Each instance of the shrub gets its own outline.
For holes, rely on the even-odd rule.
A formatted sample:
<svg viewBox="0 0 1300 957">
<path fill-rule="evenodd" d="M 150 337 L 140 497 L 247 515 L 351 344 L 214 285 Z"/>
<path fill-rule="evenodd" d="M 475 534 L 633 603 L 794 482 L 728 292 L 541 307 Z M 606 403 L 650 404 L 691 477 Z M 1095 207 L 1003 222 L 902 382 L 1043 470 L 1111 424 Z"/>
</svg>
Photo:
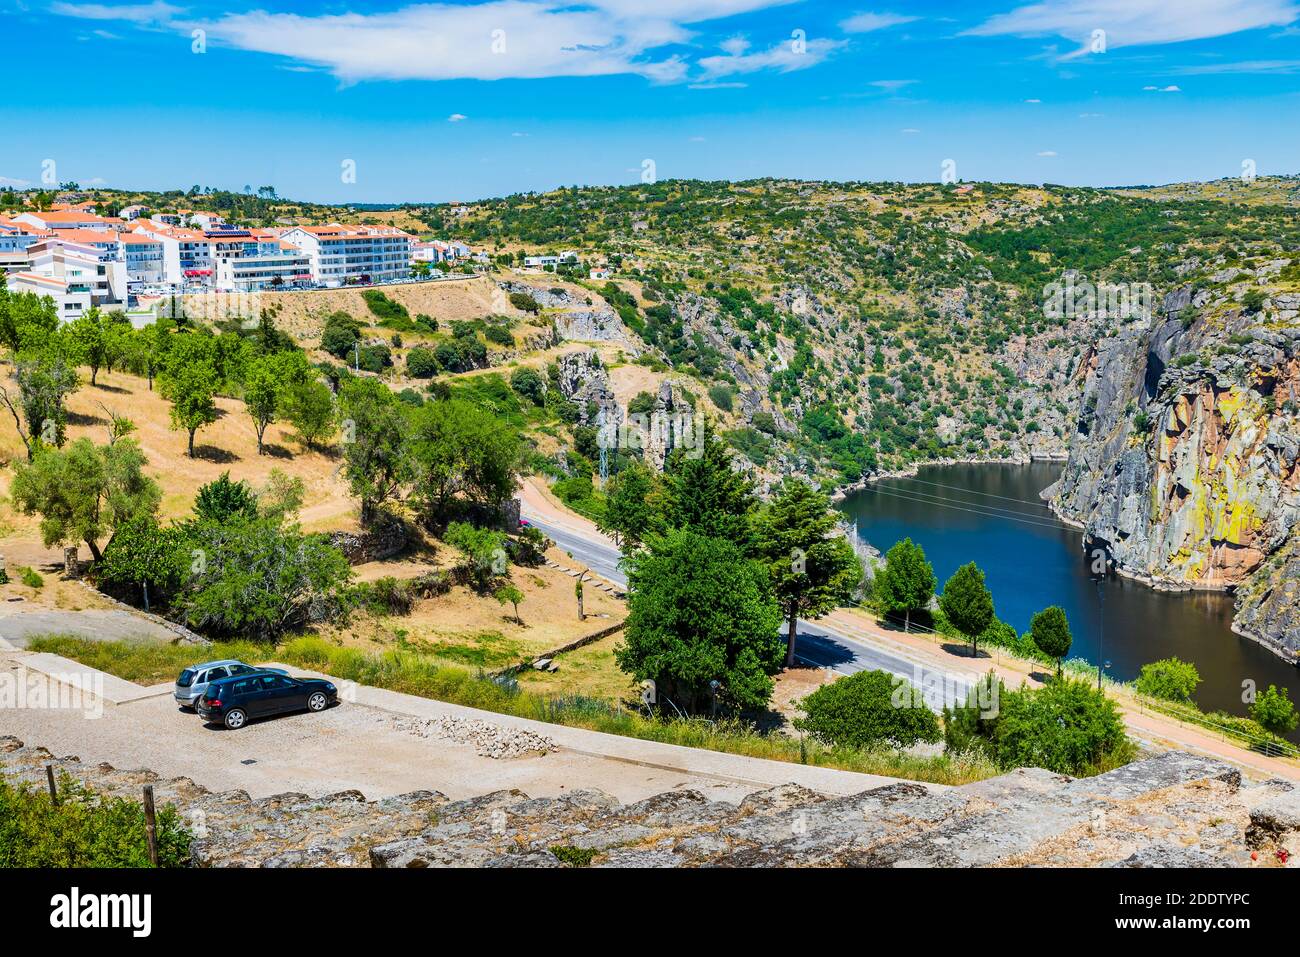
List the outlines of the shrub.
<svg viewBox="0 0 1300 957">
<path fill-rule="evenodd" d="M 484 333 L 486 339 L 491 342 L 508 347 L 512 347 L 516 344 L 514 336 L 508 329 L 501 326 L 488 326 Z"/>
<path fill-rule="evenodd" d="M 82 785 L 64 771 L 58 784 L 59 804 L 52 803 L 46 790 L 22 784 L 12 785 L 0 779 L 0 868 L 109 867 L 150 867 L 143 804 L 128 799 L 105 797 Z M 191 838 L 174 806 L 168 804 L 157 809 L 156 827 L 159 867 L 181 867 L 188 859 Z"/>
<path fill-rule="evenodd" d="M 1087 681 L 1065 677 L 1037 690 L 1025 687 L 1009 692 L 999 680 L 994 698 L 985 696 L 982 709 L 977 688 L 964 707 L 944 710 L 945 738 L 950 751 L 981 750 L 1005 771 L 1020 767 L 1038 767 L 1059 773 L 1079 776 L 1101 773 L 1131 761 L 1136 751 L 1125 732 L 1123 720 L 1115 703 Z M 990 679 L 985 679 L 984 690 L 988 692 Z"/>
<path fill-rule="evenodd" d="M 333 314 L 326 320 L 321 339 L 321 349 L 337 358 L 346 358 L 360 339 L 360 325 L 346 313 L 340 311 Z"/>
<path fill-rule="evenodd" d="M 417 346 L 409 350 L 406 359 L 406 366 L 407 374 L 413 378 L 428 379 L 433 377 L 438 371 L 439 365 L 433 351 L 425 347 Z"/>
<path fill-rule="evenodd" d="M 886 671 L 862 671 L 841 678 L 820 688 L 804 699 L 802 703 L 806 716 L 795 720 L 795 727 L 832 746 L 856 748 L 870 748 L 886 743 L 898 748 L 909 748 L 920 742 L 937 742 L 942 736 L 936 715 L 925 703 L 919 691 L 904 681 L 900 683 Z"/>
<path fill-rule="evenodd" d="M 409 319 L 409 313 L 405 306 L 392 300 L 379 290 L 368 289 L 362 292 L 362 297 L 373 314 L 382 320 Z"/>
<path fill-rule="evenodd" d="M 1259 693 L 1250 708 L 1250 716 L 1269 733 L 1279 736 L 1285 735 L 1296 728 L 1298 719 L 1294 706 L 1290 700 L 1286 687 L 1280 690 L 1274 685 L 1270 684 L 1267 690 Z"/>
<path fill-rule="evenodd" d="M 514 292 L 509 295 L 509 300 L 512 306 L 519 310 L 533 314 L 539 313 L 541 308 L 537 301 L 530 294 L 519 292 Z"/>
<path fill-rule="evenodd" d="M 510 378 L 511 388 L 522 397 L 539 406 L 544 405 L 546 389 L 543 379 L 533 368 L 521 367 L 513 371 Z"/>
<path fill-rule="evenodd" d="M 1136 689 L 1140 694 L 1162 699 L 1181 702 L 1189 702 L 1201 680 L 1199 673 L 1194 664 L 1182 661 L 1175 656 L 1147 664 L 1142 667 L 1136 682 Z"/>
<path fill-rule="evenodd" d="M 716 385 L 709 388 L 708 395 L 715 406 L 720 410 L 726 412 L 732 412 L 734 396 L 733 390 L 729 386 L 723 385 Z"/>
<path fill-rule="evenodd" d="M 42 588 L 44 584 L 43 577 L 31 567 L 27 566 L 23 566 L 19 570 L 20 581 L 25 585 L 31 588 L 36 589 Z"/>
<path fill-rule="evenodd" d="M 386 368 L 393 365 L 390 347 L 382 343 L 361 347 L 357 356 L 359 369 L 373 373 L 381 372 Z"/>
<path fill-rule="evenodd" d="M 464 335 L 442 342 L 436 347 L 435 356 L 440 367 L 449 372 L 464 372 L 486 365 L 487 359 L 486 346 L 472 335 Z"/>
<path fill-rule="evenodd" d="M 416 599 L 415 590 L 410 580 L 398 579 L 392 576 L 384 576 L 372 582 L 359 583 L 355 588 L 354 593 L 360 604 L 373 614 L 381 614 L 405 616 L 410 614 L 415 604 Z"/>
</svg>

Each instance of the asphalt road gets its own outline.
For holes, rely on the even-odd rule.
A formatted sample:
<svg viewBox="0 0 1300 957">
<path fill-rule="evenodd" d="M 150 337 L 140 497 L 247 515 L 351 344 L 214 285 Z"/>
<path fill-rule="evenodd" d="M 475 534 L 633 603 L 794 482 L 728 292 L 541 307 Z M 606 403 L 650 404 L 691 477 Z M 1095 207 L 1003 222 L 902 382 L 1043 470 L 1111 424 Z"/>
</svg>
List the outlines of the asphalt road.
<svg viewBox="0 0 1300 957">
<path fill-rule="evenodd" d="M 922 689 L 927 703 L 934 709 L 965 702 L 971 683 L 971 675 L 950 673 L 910 658 L 899 652 L 844 633 L 823 624 L 800 620 L 795 655 L 804 663 L 848 674 L 865 670 L 883 670 L 907 680 Z M 573 531 L 557 527 L 526 514 L 529 521 L 554 540 L 558 546 L 593 571 L 620 585 L 627 585 L 626 576 L 619 567 L 620 553 L 603 542 L 590 540 Z"/>
</svg>

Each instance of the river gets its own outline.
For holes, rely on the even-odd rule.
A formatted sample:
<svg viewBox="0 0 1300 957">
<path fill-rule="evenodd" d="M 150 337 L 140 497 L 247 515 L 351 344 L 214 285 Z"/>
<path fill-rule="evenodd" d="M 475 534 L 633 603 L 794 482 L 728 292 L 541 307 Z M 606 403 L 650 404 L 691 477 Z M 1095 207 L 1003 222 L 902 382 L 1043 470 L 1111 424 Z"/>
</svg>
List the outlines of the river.
<svg viewBox="0 0 1300 957">
<path fill-rule="evenodd" d="M 1165 593 L 1119 576 L 1098 586 L 1090 580 L 1084 558 L 1081 532 L 1059 521 L 1037 496 L 1060 475 L 1060 463 L 1034 463 L 1027 465 L 961 465 L 923 468 L 915 478 L 885 480 L 849 495 L 839 506 L 851 520 L 856 518 L 861 536 L 883 552 L 905 536 L 922 545 L 941 584 L 962 564 L 974 560 L 984 572 L 999 617 L 1024 633 L 1034 612 L 1056 603 L 1066 611 L 1074 638 L 1070 656 L 1111 663 L 1107 674 L 1120 680 L 1133 679 L 1146 662 L 1175 655 L 1196 665 L 1203 680 L 1195 699 L 1203 709 L 1246 714 L 1241 690 L 1248 679 L 1262 689 L 1271 683 L 1300 690 L 1300 671 L 1257 644 L 1231 632 L 1232 597 L 1212 592 Z"/>
</svg>

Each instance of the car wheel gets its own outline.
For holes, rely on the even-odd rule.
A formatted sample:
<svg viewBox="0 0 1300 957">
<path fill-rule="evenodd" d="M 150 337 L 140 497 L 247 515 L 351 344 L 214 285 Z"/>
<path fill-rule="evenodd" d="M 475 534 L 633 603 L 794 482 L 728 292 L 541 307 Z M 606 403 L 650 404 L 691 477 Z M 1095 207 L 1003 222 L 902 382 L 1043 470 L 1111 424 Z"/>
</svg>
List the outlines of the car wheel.
<svg viewBox="0 0 1300 957">
<path fill-rule="evenodd" d="M 242 727 L 246 722 L 246 715 L 243 710 L 236 708 L 227 712 L 224 717 L 224 723 L 225 727 L 231 730 L 236 730 Z"/>
<path fill-rule="evenodd" d="M 307 703 L 308 709 L 314 712 L 324 711 L 328 703 L 327 697 L 321 692 L 314 692 L 308 699 Z"/>
</svg>

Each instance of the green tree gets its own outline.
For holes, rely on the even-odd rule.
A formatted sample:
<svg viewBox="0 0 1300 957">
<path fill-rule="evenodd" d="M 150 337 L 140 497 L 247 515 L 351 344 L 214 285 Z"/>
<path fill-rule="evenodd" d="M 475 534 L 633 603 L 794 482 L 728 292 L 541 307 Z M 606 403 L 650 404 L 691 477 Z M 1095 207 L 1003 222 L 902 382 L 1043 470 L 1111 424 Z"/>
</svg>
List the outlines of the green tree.
<svg viewBox="0 0 1300 957">
<path fill-rule="evenodd" d="M 1066 678 L 1034 691 L 1024 689 L 1003 695 L 996 733 L 997 762 L 1005 769 L 1020 767 L 1038 767 L 1064 774 L 1093 774 L 1110 769 L 1131 759 L 1134 750 L 1126 735 L 1123 719 L 1115 703 L 1087 681 Z"/>
<path fill-rule="evenodd" d="M 47 296 L 41 297 L 31 293 L 13 293 L 6 288 L 4 276 L 0 274 L 0 343 L 15 354 L 44 346 L 57 333 L 60 323 L 53 299 Z"/>
<path fill-rule="evenodd" d="M 947 582 L 940 597 L 940 607 L 949 622 L 972 641 L 972 657 L 978 657 L 978 639 L 994 620 L 994 610 L 992 596 L 985 584 L 984 574 L 973 561 L 960 567 Z"/>
<path fill-rule="evenodd" d="M 1162 699 L 1189 703 L 1202 679 L 1195 665 L 1189 662 L 1185 662 L 1176 657 L 1171 657 L 1143 665 L 1136 682 L 1136 689 L 1140 694 Z"/>
<path fill-rule="evenodd" d="M 658 525 L 663 529 L 680 529 L 737 543 L 748 553 L 752 531 L 750 522 L 757 505 L 752 478 L 733 470 L 730 449 L 706 427 L 698 432 L 691 447 L 677 447 L 668 456 L 663 473 Z"/>
<path fill-rule="evenodd" d="M 197 493 L 194 505 L 195 517 L 201 521 L 224 523 L 235 517 L 250 519 L 258 516 L 258 502 L 256 493 L 244 480 L 232 481 L 227 470 L 217 479 L 202 486 Z"/>
<path fill-rule="evenodd" d="M 524 600 L 524 594 L 517 586 L 508 583 L 497 589 L 494 593 L 495 598 L 501 605 L 509 604 L 513 606 L 515 620 L 520 626 L 524 624 L 519 614 L 519 606 Z"/>
<path fill-rule="evenodd" d="M 186 540 L 193 557 L 187 582 L 174 603 L 190 627 L 215 637 L 238 637 L 272 642 L 289 630 L 306 624 L 310 615 L 326 617 L 341 607 L 340 593 L 352 574 L 346 556 L 323 535 L 304 535 L 296 524 L 285 524 L 278 518 L 261 517 L 251 520 L 234 519 L 224 522 L 196 522 Z"/>
<path fill-rule="evenodd" d="M 507 423 L 463 400 L 452 399 L 427 404 L 413 410 L 411 435 L 408 444 L 414 487 L 413 498 L 427 520 L 436 523 L 445 521 L 455 500 L 460 496 L 470 503 L 489 510 L 498 508 L 514 494 L 522 454 L 519 436 Z"/>
<path fill-rule="evenodd" d="M 1267 731 L 1279 737 L 1284 736 L 1296 728 L 1298 719 L 1294 706 L 1289 698 L 1288 689 L 1284 688 L 1280 690 L 1274 685 L 1270 684 L 1266 690 L 1257 694 L 1255 700 L 1250 707 L 1250 717 Z"/>
<path fill-rule="evenodd" d="M 384 384 L 374 379 L 353 378 L 344 383 L 339 393 L 339 414 L 342 421 L 344 473 L 352 493 L 361 503 L 361 525 L 370 525 L 379 507 L 396 495 L 407 476 L 409 461 L 404 452 L 404 443 L 408 428 L 405 407 Z"/>
<path fill-rule="evenodd" d="M 1058 606 L 1053 605 L 1035 614 L 1031 619 L 1030 632 L 1034 645 L 1045 654 L 1055 660 L 1058 680 L 1062 673 L 1061 661 L 1069 652 L 1072 642 L 1072 636 L 1067 617 L 1063 609 Z"/>
<path fill-rule="evenodd" d="M 97 385 L 97 372 L 104 365 L 106 358 L 106 337 L 104 325 L 98 309 L 92 308 L 69 324 L 67 331 L 72 354 L 79 363 L 88 366 L 91 370 L 91 386 Z"/>
<path fill-rule="evenodd" d="M 605 490 L 605 506 L 597 523 L 601 531 L 612 536 L 620 546 L 636 546 L 640 544 L 651 527 L 654 515 L 654 508 L 651 498 L 655 488 L 654 477 L 648 468 L 638 462 L 634 462 L 609 480 Z"/>
<path fill-rule="evenodd" d="M 212 365 L 201 363 L 170 372 L 167 393 L 172 405 L 170 416 L 172 429 L 187 431 L 188 437 L 187 455 L 193 459 L 195 434 L 199 428 L 216 421 L 218 414 L 215 398 L 217 383 L 217 377 Z"/>
<path fill-rule="evenodd" d="M 79 385 L 76 371 L 62 355 L 52 349 L 40 352 L 22 354 L 15 363 L 14 375 L 18 390 L 16 401 L 4 386 L 0 386 L 0 399 L 10 411 L 30 462 L 43 446 L 62 447 L 65 441 L 67 416 L 66 399 Z"/>
<path fill-rule="evenodd" d="M 874 595 L 881 610 L 888 614 L 903 614 L 905 618 L 905 631 L 909 631 L 912 612 L 925 609 L 933 595 L 937 580 L 932 567 L 926 558 L 923 549 L 908 537 L 891 547 L 887 553 L 884 567 L 878 570 L 874 582 Z"/>
<path fill-rule="evenodd" d="M 445 541 L 460 551 L 470 565 L 474 587 L 480 592 L 490 592 L 498 580 L 507 575 L 509 568 L 506 546 L 506 536 L 500 531 L 477 526 L 466 522 L 452 522 L 444 534 Z"/>
<path fill-rule="evenodd" d="M 835 533 L 838 521 L 827 496 L 798 479 L 785 482 L 772 502 L 757 515 L 755 522 L 755 551 L 767 567 L 775 594 L 787 622 L 786 668 L 794 665 L 798 620 L 801 616 L 816 617 L 826 613 L 850 598 L 862 575 L 856 555 L 845 538 Z"/>
<path fill-rule="evenodd" d="M 31 463 L 18 463 L 9 493 L 16 507 L 26 515 L 39 514 L 43 542 L 46 547 L 84 540 L 97 562 L 102 556 L 98 540 L 108 535 L 110 545 L 116 529 L 131 521 L 154 516 L 162 496 L 158 484 L 142 472 L 147 459 L 132 439 L 123 439 L 110 446 L 97 447 L 85 437 L 63 449 L 43 448 Z"/>
<path fill-rule="evenodd" d="M 800 703 L 806 716 L 793 721 L 796 728 L 831 746 L 865 749 L 887 743 L 898 749 L 910 748 L 920 742 L 937 743 L 942 737 L 936 714 L 927 706 L 919 689 L 885 671 L 861 671 L 840 678 L 816 690 Z"/>
<path fill-rule="evenodd" d="M 333 392 L 324 382 L 313 379 L 292 384 L 283 392 L 281 409 L 285 418 L 295 429 L 299 440 L 308 448 L 319 448 L 335 431 Z"/>
<path fill-rule="evenodd" d="M 267 427 L 274 421 L 282 403 L 282 384 L 277 374 L 277 364 L 272 357 L 263 356 L 255 360 L 248 369 L 244 392 L 245 408 L 253 422 L 257 437 L 257 454 L 264 454 L 264 437 Z"/>
<path fill-rule="evenodd" d="M 510 378 L 510 385 L 515 392 L 535 405 L 542 406 L 545 402 L 546 389 L 544 380 L 534 369 L 527 367 L 520 367 L 513 371 Z"/>
<path fill-rule="evenodd" d="M 648 550 L 628 556 L 629 610 L 624 643 L 614 652 L 620 668 L 638 680 L 654 680 L 658 692 L 691 712 L 713 699 L 710 682 L 719 681 L 718 701 L 733 709 L 757 709 L 766 705 L 773 689 L 772 676 L 780 670 L 785 652 L 777 631 L 781 613 L 772 596 L 766 570 L 731 542 L 707 537 L 690 530 L 678 530 L 651 541 Z"/>
</svg>

